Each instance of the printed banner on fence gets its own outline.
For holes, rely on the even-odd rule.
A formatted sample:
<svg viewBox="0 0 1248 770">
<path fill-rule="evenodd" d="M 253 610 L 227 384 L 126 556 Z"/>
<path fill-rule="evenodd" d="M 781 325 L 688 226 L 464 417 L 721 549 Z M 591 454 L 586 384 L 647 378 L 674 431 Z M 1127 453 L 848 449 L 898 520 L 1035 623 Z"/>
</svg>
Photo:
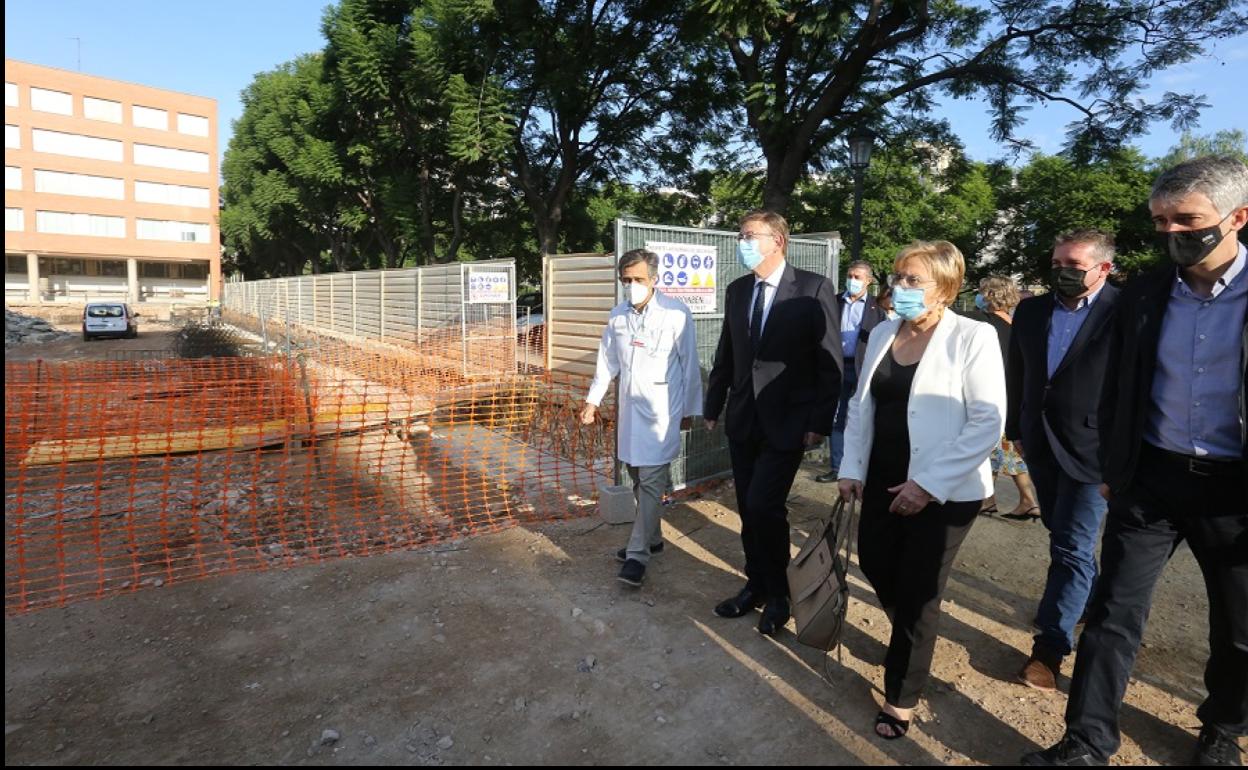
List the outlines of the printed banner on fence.
<svg viewBox="0 0 1248 770">
<path fill-rule="evenodd" d="M 493 270 L 478 270 L 468 267 L 468 304 L 499 303 L 511 302 L 509 273 L 505 271 Z"/>
<path fill-rule="evenodd" d="M 666 294 L 685 303 L 694 314 L 716 312 L 716 279 L 718 256 L 716 246 L 657 242 L 647 242 L 645 248 L 659 256 L 659 275 L 658 288 Z"/>
</svg>

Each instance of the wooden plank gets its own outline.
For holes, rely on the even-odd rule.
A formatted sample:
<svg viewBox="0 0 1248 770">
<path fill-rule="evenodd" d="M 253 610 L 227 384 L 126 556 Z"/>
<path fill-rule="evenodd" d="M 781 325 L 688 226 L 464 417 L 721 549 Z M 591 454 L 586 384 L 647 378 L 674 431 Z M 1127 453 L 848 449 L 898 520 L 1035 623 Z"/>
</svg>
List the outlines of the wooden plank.
<svg viewBox="0 0 1248 770">
<path fill-rule="evenodd" d="M 385 421 L 406 418 L 405 414 L 389 412 L 390 404 L 365 403 L 345 406 L 333 411 L 321 412 L 314 416 L 314 423 L 321 427 L 309 432 L 306 421 L 282 418 L 230 427 L 60 440 L 43 440 L 32 446 L 23 461 L 27 465 L 51 465 L 70 462 L 230 449 L 244 449 L 287 440 L 340 430 L 344 418 L 371 413 L 386 413 Z"/>
</svg>

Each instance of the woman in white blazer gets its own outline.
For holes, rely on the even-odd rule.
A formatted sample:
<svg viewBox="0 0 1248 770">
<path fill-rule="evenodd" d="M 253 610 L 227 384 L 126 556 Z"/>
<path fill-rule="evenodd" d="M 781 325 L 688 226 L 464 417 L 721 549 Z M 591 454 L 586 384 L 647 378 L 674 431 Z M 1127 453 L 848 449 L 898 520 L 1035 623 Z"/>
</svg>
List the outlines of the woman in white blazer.
<svg viewBox="0 0 1248 770">
<path fill-rule="evenodd" d="M 993 494 L 989 457 L 1002 432 L 1006 407 L 1004 371 L 997 335 L 991 326 L 947 310 L 961 288 L 965 270 L 963 257 L 953 244 L 940 241 L 912 243 L 896 256 L 892 281 L 894 307 L 900 318 L 877 325 L 869 337 L 859 385 L 849 407 L 839 485 L 842 498 L 863 501 L 858 540 L 860 564 L 892 622 L 893 629 L 885 661 L 885 704 L 876 719 L 875 733 L 886 740 L 904 736 L 930 670 L 942 594 L 957 551 L 975 519 L 983 499 Z"/>
</svg>

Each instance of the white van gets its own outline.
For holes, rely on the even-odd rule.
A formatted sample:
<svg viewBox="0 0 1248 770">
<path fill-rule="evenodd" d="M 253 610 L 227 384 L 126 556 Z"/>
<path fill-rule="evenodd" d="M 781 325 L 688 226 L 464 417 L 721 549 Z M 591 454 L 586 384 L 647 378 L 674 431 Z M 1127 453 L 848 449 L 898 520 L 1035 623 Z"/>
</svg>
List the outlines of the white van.
<svg viewBox="0 0 1248 770">
<path fill-rule="evenodd" d="M 82 320 L 83 341 L 88 341 L 97 337 L 115 337 L 134 338 L 138 336 L 137 325 L 138 313 L 132 311 L 128 304 L 117 302 L 95 302 L 85 305 Z"/>
</svg>

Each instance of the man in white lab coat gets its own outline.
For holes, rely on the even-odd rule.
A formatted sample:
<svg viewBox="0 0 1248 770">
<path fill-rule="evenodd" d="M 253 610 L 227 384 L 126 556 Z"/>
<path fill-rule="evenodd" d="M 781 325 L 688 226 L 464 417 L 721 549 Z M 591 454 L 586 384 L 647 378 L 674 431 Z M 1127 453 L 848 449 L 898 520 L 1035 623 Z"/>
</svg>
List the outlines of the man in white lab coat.
<svg viewBox="0 0 1248 770">
<path fill-rule="evenodd" d="M 690 427 L 692 417 L 701 415 L 702 385 L 693 317 L 685 304 L 656 291 L 659 256 L 641 248 L 623 254 L 617 268 L 619 279 L 625 290 L 626 300 L 612 310 L 598 349 L 596 372 L 580 417 L 584 424 L 592 424 L 613 379 L 618 376 L 618 459 L 627 466 L 637 504 L 637 513 L 628 546 L 616 554 L 623 563 L 618 580 L 635 587 L 641 585 L 651 555 L 663 549 L 660 527 L 661 498 L 669 484 L 670 463 L 680 454 L 680 431 Z"/>
</svg>

